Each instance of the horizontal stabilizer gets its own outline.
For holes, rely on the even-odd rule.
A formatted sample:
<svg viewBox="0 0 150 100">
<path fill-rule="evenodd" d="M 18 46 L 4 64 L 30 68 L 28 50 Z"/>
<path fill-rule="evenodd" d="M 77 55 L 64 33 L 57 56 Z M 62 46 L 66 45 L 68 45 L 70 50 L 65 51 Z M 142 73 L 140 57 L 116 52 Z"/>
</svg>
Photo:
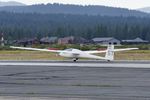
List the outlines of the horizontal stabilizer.
<svg viewBox="0 0 150 100">
<path fill-rule="evenodd" d="M 126 48 L 124 49 L 114 49 L 114 52 L 123 51 L 134 50 L 138 50 L 140 48 Z"/>
</svg>

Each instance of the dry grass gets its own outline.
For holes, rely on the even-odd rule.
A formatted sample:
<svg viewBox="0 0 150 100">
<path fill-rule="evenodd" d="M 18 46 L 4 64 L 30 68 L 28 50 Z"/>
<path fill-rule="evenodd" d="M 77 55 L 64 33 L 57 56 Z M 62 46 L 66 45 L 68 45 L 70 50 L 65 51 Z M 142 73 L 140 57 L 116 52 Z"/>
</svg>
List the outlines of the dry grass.
<svg viewBox="0 0 150 100">
<path fill-rule="evenodd" d="M 120 60 L 150 60 L 150 50 L 133 50 L 135 51 L 131 51 L 121 52 L 115 53 L 115 59 Z"/>
<path fill-rule="evenodd" d="M 115 55 L 115 60 L 150 60 L 150 50 L 131 50 L 133 51 L 128 51 L 116 52 Z M 105 54 L 98 54 L 101 56 L 105 56 Z"/>
<path fill-rule="evenodd" d="M 17 50 L 11 51 L 12 50 L 8 51 L 0 51 L 0 60 L 62 60 L 66 58 L 64 58 L 59 56 L 59 57 L 54 53 L 47 52 L 31 51 L 27 51 Z M 115 53 L 115 59 L 118 60 L 150 60 L 150 50 L 133 50 L 135 51 L 131 51 L 121 52 Z M 104 57 L 104 54 L 100 54 L 103 55 Z"/>
<path fill-rule="evenodd" d="M 46 52 L 32 51 L 27 51 L 17 50 L 15 51 L 0 51 L 0 60 L 54 60 L 63 59 L 63 57 L 59 57 L 54 53 Z"/>
</svg>

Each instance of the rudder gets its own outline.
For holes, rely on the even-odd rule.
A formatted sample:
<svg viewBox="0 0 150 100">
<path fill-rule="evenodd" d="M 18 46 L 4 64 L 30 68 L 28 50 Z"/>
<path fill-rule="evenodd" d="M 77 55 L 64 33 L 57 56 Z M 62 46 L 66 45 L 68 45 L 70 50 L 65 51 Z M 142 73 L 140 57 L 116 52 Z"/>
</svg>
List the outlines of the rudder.
<svg viewBox="0 0 150 100">
<path fill-rule="evenodd" d="M 109 60 L 107 61 L 111 61 L 114 60 L 114 45 L 108 45 L 106 53 L 105 58 Z"/>
</svg>

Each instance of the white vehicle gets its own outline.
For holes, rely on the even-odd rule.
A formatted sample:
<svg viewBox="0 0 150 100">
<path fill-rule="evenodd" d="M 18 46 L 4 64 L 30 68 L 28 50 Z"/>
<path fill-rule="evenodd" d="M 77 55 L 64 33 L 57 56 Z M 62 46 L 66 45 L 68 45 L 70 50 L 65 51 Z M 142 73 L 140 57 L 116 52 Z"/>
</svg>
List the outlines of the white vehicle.
<svg viewBox="0 0 150 100">
<path fill-rule="evenodd" d="M 99 51 L 98 50 L 92 51 L 84 51 L 77 49 L 69 48 L 71 49 L 61 50 L 54 50 L 44 49 L 32 48 L 20 47 L 10 46 L 10 48 L 18 49 L 29 50 L 43 51 L 47 52 L 51 52 L 58 53 L 58 55 L 65 57 L 72 58 L 74 62 L 75 61 L 76 61 L 80 58 L 81 58 L 98 59 L 96 60 L 100 59 L 102 60 L 113 61 L 114 59 L 114 52 L 121 51 L 134 50 L 139 48 L 132 48 L 118 49 L 114 49 L 114 45 L 108 45 L 107 50 Z M 105 56 L 106 57 L 97 56 L 93 54 L 97 54 L 99 53 L 106 53 Z"/>
</svg>

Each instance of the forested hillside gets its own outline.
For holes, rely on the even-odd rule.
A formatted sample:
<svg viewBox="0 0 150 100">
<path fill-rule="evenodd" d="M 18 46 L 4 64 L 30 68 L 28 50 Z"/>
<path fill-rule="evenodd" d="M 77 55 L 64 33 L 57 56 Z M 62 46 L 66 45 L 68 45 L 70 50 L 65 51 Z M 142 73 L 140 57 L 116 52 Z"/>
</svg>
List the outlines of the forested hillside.
<svg viewBox="0 0 150 100">
<path fill-rule="evenodd" d="M 94 37 L 102 37 L 111 36 L 115 37 L 119 39 L 130 39 L 138 37 L 140 37 L 143 39 L 150 40 L 150 18 L 124 17 L 114 17 L 102 16 L 96 15 L 98 16 L 80 15 L 59 14 L 45 14 L 27 13 L 29 14 L 23 13 L 15 13 L 1 12 L 0 15 L 0 30 L 1 34 L 3 32 L 6 39 L 10 39 L 8 40 L 36 37 L 41 38 L 39 37 L 48 36 L 56 36 L 61 37 L 73 35 L 74 36 L 81 36 L 85 38 L 90 39 Z"/>
<path fill-rule="evenodd" d="M 143 7 L 145 8 L 136 9 L 139 11 L 143 12 L 150 13 L 150 7 Z"/>
<path fill-rule="evenodd" d="M 121 8 L 110 7 L 102 6 L 94 6 L 90 5 L 86 6 L 78 5 L 59 4 L 45 4 L 47 5 L 41 4 L 37 4 L 39 5 L 22 6 L 7 7 L 0 7 L 0 11 L 14 12 L 21 13 L 34 13 L 51 14 L 67 14 L 84 15 L 93 15 L 110 16 L 127 16 L 125 17 L 132 16 L 141 17 L 150 16 L 149 14 L 134 10 L 132 10 Z"/>
</svg>

